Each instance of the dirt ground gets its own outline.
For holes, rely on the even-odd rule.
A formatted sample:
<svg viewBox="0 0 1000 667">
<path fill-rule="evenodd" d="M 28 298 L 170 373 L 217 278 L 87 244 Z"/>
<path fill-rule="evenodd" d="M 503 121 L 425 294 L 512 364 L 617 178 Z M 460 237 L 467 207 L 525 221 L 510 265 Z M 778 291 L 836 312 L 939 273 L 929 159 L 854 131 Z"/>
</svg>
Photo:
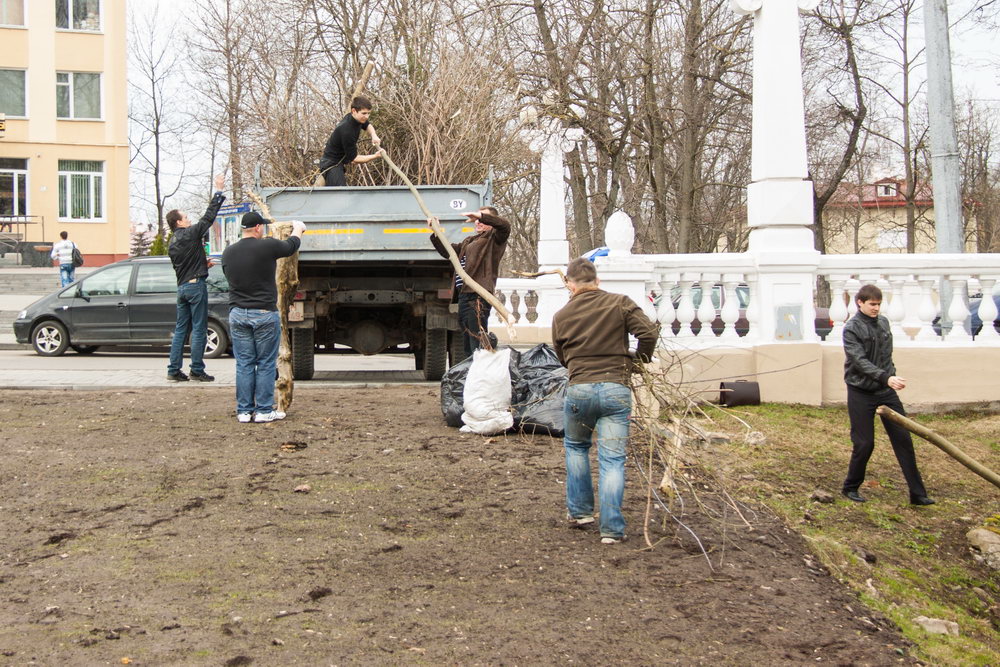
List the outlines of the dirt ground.
<svg viewBox="0 0 1000 667">
<path fill-rule="evenodd" d="M 622 545 L 601 545 L 596 529 L 571 529 L 564 523 L 562 442 L 546 436 L 493 437 L 462 434 L 444 425 L 436 387 L 298 388 L 287 421 L 271 424 L 237 424 L 231 388 L 182 386 L 174 389 L 106 392 L 26 391 L 8 393 L 0 408 L 0 663 L 21 665 L 174 664 L 238 665 L 441 664 L 801 664 L 874 665 L 914 663 L 905 640 L 818 566 L 799 537 L 757 506 L 747 509 L 752 531 L 738 521 L 721 522 L 691 502 L 681 517 L 709 552 L 710 565 L 691 534 L 658 512 L 650 529 L 657 548 L 643 549 L 644 484 L 630 466 L 625 508 L 631 539 Z"/>
</svg>

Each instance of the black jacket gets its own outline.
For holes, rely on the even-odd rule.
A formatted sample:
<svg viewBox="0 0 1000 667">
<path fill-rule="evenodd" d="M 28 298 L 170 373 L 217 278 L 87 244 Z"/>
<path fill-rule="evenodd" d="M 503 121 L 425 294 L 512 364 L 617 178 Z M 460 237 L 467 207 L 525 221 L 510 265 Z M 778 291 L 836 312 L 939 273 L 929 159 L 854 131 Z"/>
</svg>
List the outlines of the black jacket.
<svg viewBox="0 0 1000 667">
<path fill-rule="evenodd" d="M 205 213 L 198 223 L 188 227 L 175 229 L 171 241 L 168 251 L 176 276 L 178 286 L 196 278 L 207 278 L 208 270 L 203 242 L 203 238 L 208 232 L 215 220 L 219 209 L 225 200 L 224 194 L 217 192 L 211 201 Z"/>
<path fill-rule="evenodd" d="M 845 382 L 850 386 L 867 392 L 875 392 L 888 388 L 888 378 L 897 374 L 892 360 L 893 342 L 888 320 L 883 316 L 871 318 L 858 311 L 845 325 L 843 332 L 843 342 L 845 353 Z"/>
</svg>

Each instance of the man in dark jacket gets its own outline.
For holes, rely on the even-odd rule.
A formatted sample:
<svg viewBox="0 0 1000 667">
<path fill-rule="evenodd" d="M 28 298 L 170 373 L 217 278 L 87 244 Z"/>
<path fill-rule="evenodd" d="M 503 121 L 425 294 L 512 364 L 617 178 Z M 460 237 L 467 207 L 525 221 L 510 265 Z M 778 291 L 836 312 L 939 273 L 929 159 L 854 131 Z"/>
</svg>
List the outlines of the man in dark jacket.
<svg viewBox="0 0 1000 667">
<path fill-rule="evenodd" d="M 380 139 L 369 120 L 372 109 L 372 103 L 368 98 L 359 96 L 352 99 L 351 110 L 336 127 L 329 138 L 320 161 L 320 169 L 324 177 L 326 186 L 346 186 L 345 166 L 349 164 L 362 164 L 377 159 L 382 155 L 378 152 L 368 155 L 358 156 L 357 146 L 360 134 L 363 130 L 368 132 L 373 146 L 377 149 L 380 145 Z"/>
<path fill-rule="evenodd" d="M 883 292 L 877 287 L 871 284 L 862 286 L 855 298 L 859 310 L 843 329 L 843 342 L 845 353 L 845 381 L 847 385 L 847 402 L 853 447 L 849 469 L 841 492 L 853 502 L 867 502 L 858 491 L 865 478 L 866 468 L 874 448 L 874 417 L 878 406 L 884 405 L 901 414 L 906 413 L 896 392 L 905 388 L 907 380 L 898 376 L 892 359 L 893 343 L 889 323 L 880 313 Z M 932 505 L 935 501 L 929 498 L 917 467 L 912 439 L 909 432 L 901 426 L 883 417 L 882 421 L 909 488 L 910 503 L 916 505 Z"/>
<path fill-rule="evenodd" d="M 579 257 L 570 263 L 567 272 L 567 285 L 571 293 L 570 301 L 553 317 L 552 336 L 555 350 L 560 362 L 570 370 L 564 409 L 564 444 L 567 473 L 566 490 L 568 518 L 572 525 L 581 526 L 594 523 L 594 495 L 590 469 L 589 452 L 596 433 L 599 468 L 600 532 L 603 544 L 615 544 L 625 540 L 625 523 L 621 510 L 625 479 L 625 458 L 631 408 L 630 377 L 636 363 L 629 351 L 629 333 L 639 339 L 635 357 L 640 362 L 649 362 L 655 350 L 659 329 L 628 296 L 601 291 L 593 262 Z"/>
<path fill-rule="evenodd" d="M 286 416 L 284 412 L 275 409 L 274 396 L 277 358 L 281 334 L 281 320 L 277 305 L 277 288 L 275 278 L 277 259 L 291 256 L 299 249 L 305 226 L 301 221 L 292 221 L 293 230 L 288 239 L 264 238 L 265 219 L 258 213 L 253 211 L 242 216 L 242 239 L 227 247 L 222 256 L 223 269 L 230 286 L 230 329 L 236 365 L 237 420 L 242 423 L 264 423 L 282 419 Z"/>
<path fill-rule="evenodd" d="M 202 218 L 193 226 L 187 215 L 176 209 L 169 211 L 166 216 L 166 221 L 173 234 L 168 251 L 177 278 L 177 308 L 175 329 L 172 337 L 167 379 L 173 381 L 188 381 L 189 377 L 181 369 L 183 362 L 183 346 L 190 332 L 190 379 L 206 382 L 214 381 L 214 377 L 206 373 L 203 358 L 207 334 L 208 295 L 206 282 L 209 266 L 204 247 L 203 239 L 215 221 L 218 211 L 225 199 L 222 190 L 225 176 L 220 174 L 215 177 L 215 194 Z"/>
<path fill-rule="evenodd" d="M 504 254 L 511 229 L 510 222 L 498 216 L 496 208 L 484 207 L 477 211 L 464 213 L 474 225 L 475 234 L 456 244 L 451 244 L 465 271 L 473 280 L 491 294 L 495 291 L 500 262 Z M 479 348 L 481 337 L 488 332 L 488 319 L 491 312 L 491 305 L 463 281 L 462 276 L 455 274 L 455 288 L 458 293 L 459 323 L 464 336 L 465 356 L 471 356 L 474 350 Z M 430 238 L 433 245 L 441 256 L 448 258 L 447 248 L 433 233 Z"/>
</svg>

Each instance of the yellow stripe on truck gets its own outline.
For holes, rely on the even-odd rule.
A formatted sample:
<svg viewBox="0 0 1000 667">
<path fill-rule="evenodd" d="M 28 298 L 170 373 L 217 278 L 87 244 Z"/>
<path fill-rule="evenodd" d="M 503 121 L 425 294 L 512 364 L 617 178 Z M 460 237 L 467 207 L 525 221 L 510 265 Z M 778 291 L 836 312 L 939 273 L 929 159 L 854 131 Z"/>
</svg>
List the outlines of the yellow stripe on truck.
<svg viewBox="0 0 1000 667">
<path fill-rule="evenodd" d="M 327 229 L 307 230 L 303 233 L 307 235 L 311 234 L 316 235 L 341 234 L 360 234 L 364 233 L 364 228 L 344 228 L 342 229 Z"/>
<path fill-rule="evenodd" d="M 428 227 L 421 227 L 419 228 L 384 228 L 382 233 L 389 234 L 405 234 L 426 233 L 430 233 L 433 231 Z M 464 233 L 475 231 L 473 227 L 464 227 L 460 230 Z"/>
</svg>

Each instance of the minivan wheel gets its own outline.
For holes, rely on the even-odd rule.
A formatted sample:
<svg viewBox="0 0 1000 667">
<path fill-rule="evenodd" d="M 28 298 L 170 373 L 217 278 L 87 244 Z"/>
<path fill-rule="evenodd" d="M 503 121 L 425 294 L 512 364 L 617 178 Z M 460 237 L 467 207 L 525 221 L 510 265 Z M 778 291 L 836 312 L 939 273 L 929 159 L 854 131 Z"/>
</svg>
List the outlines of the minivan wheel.
<svg viewBox="0 0 1000 667">
<path fill-rule="evenodd" d="M 206 345 L 205 347 L 204 358 L 214 359 L 223 356 L 228 348 L 228 338 L 224 328 L 219 324 L 211 320 L 207 326 Z"/>
<path fill-rule="evenodd" d="M 31 338 L 36 353 L 42 356 L 61 356 L 69 346 L 69 337 L 65 328 L 62 324 L 54 320 L 50 320 L 41 323 L 34 328 Z"/>
</svg>

